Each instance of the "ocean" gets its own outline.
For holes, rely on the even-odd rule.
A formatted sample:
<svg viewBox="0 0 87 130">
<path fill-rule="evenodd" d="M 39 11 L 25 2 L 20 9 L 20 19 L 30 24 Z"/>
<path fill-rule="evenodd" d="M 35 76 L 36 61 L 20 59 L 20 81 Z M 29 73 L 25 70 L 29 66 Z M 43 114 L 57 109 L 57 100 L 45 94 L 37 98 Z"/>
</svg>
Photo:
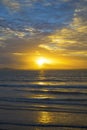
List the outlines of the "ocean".
<svg viewBox="0 0 87 130">
<path fill-rule="evenodd" d="M 41 70 L 35 71 L 19 70 L 15 70 L 3 69 L 1 70 L 0 71 L 0 130 L 87 130 L 87 70 Z"/>
</svg>

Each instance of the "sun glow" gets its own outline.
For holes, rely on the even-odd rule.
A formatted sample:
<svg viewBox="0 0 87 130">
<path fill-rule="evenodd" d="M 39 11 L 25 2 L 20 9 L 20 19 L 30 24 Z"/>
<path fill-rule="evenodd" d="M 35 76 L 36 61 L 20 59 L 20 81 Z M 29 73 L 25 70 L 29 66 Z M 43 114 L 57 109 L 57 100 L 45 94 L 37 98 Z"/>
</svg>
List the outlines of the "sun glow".
<svg viewBox="0 0 87 130">
<path fill-rule="evenodd" d="M 37 65 L 41 67 L 47 64 L 51 64 L 51 60 L 48 59 L 44 57 L 40 57 L 37 59 L 36 60 Z"/>
</svg>

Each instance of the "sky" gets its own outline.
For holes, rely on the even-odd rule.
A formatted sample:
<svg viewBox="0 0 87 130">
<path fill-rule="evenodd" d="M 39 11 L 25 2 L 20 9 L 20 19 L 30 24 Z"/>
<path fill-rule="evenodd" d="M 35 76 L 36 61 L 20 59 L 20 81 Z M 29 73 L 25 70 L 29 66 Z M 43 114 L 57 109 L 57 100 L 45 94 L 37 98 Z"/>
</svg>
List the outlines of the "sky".
<svg viewBox="0 0 87 130">
<path fill-rule="evenodd" d="M 0 0 L 0 68 L 26 69 L 39 69 L 43 68 L 44 69 L 87 69 L 87 0 Z M 39 61 L 38 63 L 38 59 L 40 59 Z"/>
</svg>

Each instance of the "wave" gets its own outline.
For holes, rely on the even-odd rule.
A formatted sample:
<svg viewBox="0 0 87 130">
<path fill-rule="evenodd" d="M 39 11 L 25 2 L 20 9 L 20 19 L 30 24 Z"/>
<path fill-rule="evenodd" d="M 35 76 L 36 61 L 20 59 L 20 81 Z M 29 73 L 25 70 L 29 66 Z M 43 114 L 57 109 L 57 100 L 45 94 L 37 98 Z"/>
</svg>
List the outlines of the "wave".
<svg viewBox="0 0 87 130">
<path fill-rule="evenodd" d="M 31 127 L 40 127 L 41 130 L 43 127 L 47 129 L 48 128 L 50 129 L 51 127 L 56 130 L 57 129 L 68 129 L 66 130 L 74 129 L 78 130 L 83 129 L 87 129 L 86 121 L 87 119 L 87 82 L 86 77 L 87 79 L 87 74 L 73 72 L 67 73 L 67 71 L 60 71 L 60 73 L 55 71 L 50 72 L 50 71 L 42 73 L 26 71 L 20 72 L 15 71 L 14 73 L 10 72 L 11 73 L 5 72 L 8 74 L 7 75 L 0 73 L 0 112 L 1 116 L 0 121 L 0 128 L 3 128 L 2 129 L 11 127 L 11 128 L 19 126 L 19 129 L 23 127 L 24 127 L 25 130 L 27 126 L 29 130 L 29 128 L 32 130 Z"/>
<path fill-rule="evenodd" d="M 58 127 L 62 128 L 60 127 L 69 128 L 79 128 L 86 129 L 87 128 L 87 124 L 86 126 L 78 125 L 70 125 L 56 124 L 37 124 L 39 123 L 35 124 L 31 124 L 27 123 L 29 124 L 25 123 L 23 123 L 19 122 L 21 123 L 9 122 L 0 122 L 0 124 L 6 125 L 10 125 L 23 126 L 30 126 L 37 127 L 35 126 L 40 127 Z"/>
</svg>

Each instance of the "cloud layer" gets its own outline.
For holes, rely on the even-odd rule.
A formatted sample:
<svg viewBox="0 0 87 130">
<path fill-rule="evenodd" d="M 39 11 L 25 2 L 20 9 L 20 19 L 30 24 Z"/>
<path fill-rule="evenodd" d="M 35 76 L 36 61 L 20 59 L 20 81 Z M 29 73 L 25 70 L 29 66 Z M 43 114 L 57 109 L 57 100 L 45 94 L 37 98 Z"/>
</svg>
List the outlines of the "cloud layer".
<svg viewBox="0 0 87 130">
<path fill-rule="evenodd" d="M 20 0 L 1 0 L 0 3 L 0 67 L 18 66 L 26 64 L 24 60 L 24 57 L 31 57 L 31 55 L 36 55 L 47 54 L 53 55 L 54 58 L 57 59 L 57 56 L 66 58 L 68 57 L 76 60 L 81 62 L 82 63 L 80 67 L 85 67 L 87 63 L 87 13 L 87 0 L 75 0 L 77 1 L 71 0 L 54 0 L 56 1 L 50 0 L 24 0 L 26 1 Z M 33 61 L 28 61 L 29 62 L 28 64 Z"/>
</svg>

